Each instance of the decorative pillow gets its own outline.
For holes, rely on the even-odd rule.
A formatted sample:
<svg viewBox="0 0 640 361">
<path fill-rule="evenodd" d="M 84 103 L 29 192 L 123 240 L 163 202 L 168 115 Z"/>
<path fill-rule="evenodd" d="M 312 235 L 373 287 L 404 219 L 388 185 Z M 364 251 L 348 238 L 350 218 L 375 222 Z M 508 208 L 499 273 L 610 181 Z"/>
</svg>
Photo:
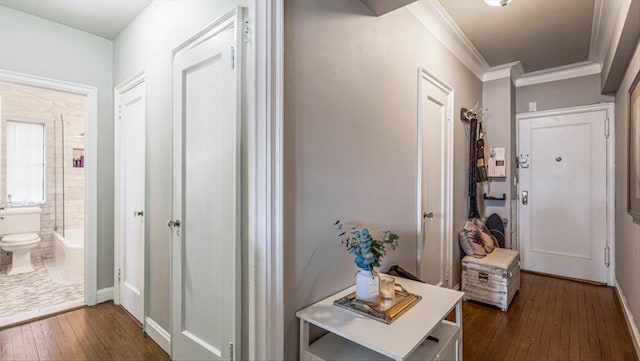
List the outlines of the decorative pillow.
<svg viewBox="0 0 640 361">
<path fill-rule="evenodd" d="M 459 232 L 458 236 L 460 245 L 462 249 L 465 254 L 470 256 L 474 256 L 475 251 L 473 246 L 470 243 L 466 236 L 466 232 L 463 230 Z"/>
<path fill-rule="evenodd" d="M 467 221 L 465 224 L 465 227 L 461 233 L 465 237 L 459 237 L 459 240 L 466 254 L 477 258 L 481 258 L 486 256 L 486 252 L 482 238 L 481 233 L 478 228 L 474 226 L 472 222 Z"/>
<path fill-rule="evenodd" d="M 479 219 L 473 219 L 465 223 L 465 230 L 473 229 L 478 231 L 480 239 L 486 253 L 491 253 L 495 248 L 496 243 L 494 240 L 485 224 Z"/>
<path fill-rule="evenodd" d="M 488 228 L 485 224 L 484 222 L 477 218 L 475 218 L 470 221 L 480 230 L 480 231 L 485 233 L 490 234 L 490 232 Z"/>
</svg>

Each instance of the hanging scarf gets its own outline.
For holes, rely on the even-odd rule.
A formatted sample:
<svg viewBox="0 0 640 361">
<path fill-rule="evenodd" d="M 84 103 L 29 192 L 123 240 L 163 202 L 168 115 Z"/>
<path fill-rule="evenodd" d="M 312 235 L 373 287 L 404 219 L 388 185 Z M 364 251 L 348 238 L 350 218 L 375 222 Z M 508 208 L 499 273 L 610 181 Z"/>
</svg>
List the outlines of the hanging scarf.
<svg viewBox="0 0 640 361">
<path fill-rule="evenodd" d="M 470 126 L 469 161 L 469 181 L 468 185 L 469 187 L 468 191 L 469 199 L 469 211 L 468 218 L 480 218 L 477 199 L 478 159 L 477 137 L 478 121 L 475 117 L 469 120 Z"/>
<path fill-rule="evenodd" d="M 483 140 L 484 135 L 482 127 L 482 122 L 479 122 L 478 129 L 479 133 L 477 143 L 476 141 L 477 151 L 477 175 L 476 182 L 482 183 L 488 181 L 487 171 L 486 167 L 484 145 L 484 138 Z"/>
</svg>

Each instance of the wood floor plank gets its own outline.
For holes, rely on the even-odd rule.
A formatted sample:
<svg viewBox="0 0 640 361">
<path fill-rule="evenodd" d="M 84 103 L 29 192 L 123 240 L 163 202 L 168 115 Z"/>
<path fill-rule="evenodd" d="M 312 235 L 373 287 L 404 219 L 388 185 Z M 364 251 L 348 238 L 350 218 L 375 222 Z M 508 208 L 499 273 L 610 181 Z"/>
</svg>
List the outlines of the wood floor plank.
<svg viewBox="0 0 640 361">
<path fill-rule="evenodd" d="M 10 330 L 0 330 L 0 360 L 5 361 L 11 361 L 15 360 L 12 346 L 10 342 L 11 338 Z"/>
<path fill-rule="evenodd" d="M 142 349 L 142 330 L 136 325 L 132 327 L 123 327 L 123 325 L 118 322 L 116 315 L 124 312 L 114 307 L 106 307 L 109 305 L 97 305 L 97 314 L 100 319 L 98 322 L 102 322 L 103 325 L 110 325 L 112 337 L 111 335 L 112 348 L 121 349 L 124 351 L 122 355 L 124 359 L 144 359 L 145 355 Z"/>
<path fill-rule="evenodd" d="M 93 351 L 93 349 L 85 346 L 82 341 L 74 331 L 70 323 L 68 318 L 68 314 L 62 314 L 55 317 L 60 327 L 61 336 L 66 339 L 66 341 L 73 350 L 74 354 L 76 354 L 79 360 L 93 360 L 98 358 L 97 355 Z"/>
<path fill-rule="evenodd" d="M 8 330 L 10 335 L 10 341 L 13 352 L 13 356 L 15 360 L 27 360 L 27 354 L 25 348 L 24 342 L 22 338 L 22 334 L 19 328 L 15 327 Z"/>
<path fill-rule="evenodd" d="M 615 292 L 611 287 L 584 283 L 523 272 L 521 279 L 521 289 L 506 313 L 491 307 L 469 302 L 463 304 L 464 359 L 473 361 L 478 360 L 630 360 L 638 360 Z"/>
<path fill-rule="evenodd" d="M 554 279 L 549 279 L 548 282 L 549 293 L 547 295 L 541 323 L 541 328 L 537 338 L 535 354 L 539 359 L 548 359 L 552 334 L 553 330 L 552 326 L 553 322 L 553 318 L 548 315 L 553 314 L 557 300 L 558 287 L 559 283 Z M 534 354 L 534 352 L 530 352 L 530 354 Z"/>
<path fill-rule="evenodd" d="M 35 321 L 27 325 L 31 326 L 30 327 L 30 331 L 32 335 L 35 345 L 39 360 L 53 360 L 52 354 L 50 355 L 48 347 L 43 335 L 38 321 Z"/>
<path fill-rule="evenodd" d="M 47 323 L 48 319 L 44 319 L 36 322 L 36 324 L 39 328 L 42 335 L 42 339 L 48 351 L 49 356 L 51 360 L 66 360 L 63 356 L 59 346 L 56 341 Z"/>
<path fill-rule="evenodd" d="M 39 360 L 37 349 L 30 325 L 26 323 L 26 325 L 17 326 L 15 327 L 20 329 L 20 330 L 24 347 L 25 356 L 25 360 Z"/>
<path fill-rule="evenodd" d="M 90 318 L 89 321 L 80 310 L 78 310 L 73 312 L 67 313 L 69 322 L 73 330 L 76 335 L 83 335 L 82 339 L 85 346 L 85 353 L 95 355 L 99 359 L 109 360 L 113 359 L 104 346 L 101 339 L 96 334 L 93 329 Z M 91 349 L 88 353 L 87 349 Z M 89 357 L 93 359 L 93 355 Z"/>
<path fill-rule="evenodd" d="M 528 304 L 528 308 L 530 311 L 526 323 L 519 326 L 520 336 L 516 345 L 517 349 L 512 359 L 521 360 L 525 360 L 529 350 L 536 320 L 538 315 L 537 313 L 540 306 L 537 302 L 542 296 L 545 288 L 546 279 L 542 278 L 534 278 L 533 286 L 526 292 Z"/>
</svg>

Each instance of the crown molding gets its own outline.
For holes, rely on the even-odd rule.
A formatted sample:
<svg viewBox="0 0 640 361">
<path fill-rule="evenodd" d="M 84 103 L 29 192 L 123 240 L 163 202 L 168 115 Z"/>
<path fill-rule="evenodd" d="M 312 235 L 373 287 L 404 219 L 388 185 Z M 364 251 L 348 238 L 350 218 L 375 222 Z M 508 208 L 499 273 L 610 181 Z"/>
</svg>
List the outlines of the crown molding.
<svg viewBox="0 0 640 361">
<path fill-rule="evenodd" d="M 457 58 L 478 77 L 482 81 L 485 72 L 489 69 L 489 65 L 484 58 L 437 0 L 424 0 L 413 3 L 407 6 L 408 10 Z"/>
<path fill-rule="evenodd" d="M 604 9 L 603 11 L 604 4 L 604 0 L 595 0 L 594 7 L 594 13 L 592 23 L 591 37 L 590 41 L 589 54 L 589 59 L 593 61 L 597 61 L 602 56 L 598 55 L 600 42 L 603 37 L 603 32 L 604 24 L 603 17 Z"/>
<path fill-rule="evenodd" d="M 601 66 L 598 62 L 587 61 L 542 70 L 524 74 L 515 80 L 516 87 L 520 87 L 525 86 L 556 81 L 596 74 L 601 73 Z"/>
<path fill-rule="evenodd" d="M 483 75 L 481 81 L 485 82 L 505 78 L 510 78 L 515 81 L 518 78 L 524 74 L 524 70 L 520 61 L 516 61 L 510 63 L 504 64 L 489 68 Z"/>
</svg>

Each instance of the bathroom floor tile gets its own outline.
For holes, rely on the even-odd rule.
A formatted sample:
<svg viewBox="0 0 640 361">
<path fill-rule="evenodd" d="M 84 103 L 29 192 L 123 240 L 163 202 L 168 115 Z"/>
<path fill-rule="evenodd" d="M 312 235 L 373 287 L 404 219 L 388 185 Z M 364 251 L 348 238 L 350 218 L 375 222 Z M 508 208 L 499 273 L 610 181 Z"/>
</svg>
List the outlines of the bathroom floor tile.
<svg viewBox="0 0 640 361">
<path fill-rule="evenodd" d="M 0 317 L 15 315 L 20 313 L 36 311 L 58 305 L 84 301 L 84 286 L 83 282 L 75 283 L 67 282 L 49 272 L 50 267 L 45 267 L 44 262 L 34 260 L 33 265 L 36 271 L 17 275 L 7 276 L 7 266 L 3 266 L 0 272 Z"/>
</svg>

